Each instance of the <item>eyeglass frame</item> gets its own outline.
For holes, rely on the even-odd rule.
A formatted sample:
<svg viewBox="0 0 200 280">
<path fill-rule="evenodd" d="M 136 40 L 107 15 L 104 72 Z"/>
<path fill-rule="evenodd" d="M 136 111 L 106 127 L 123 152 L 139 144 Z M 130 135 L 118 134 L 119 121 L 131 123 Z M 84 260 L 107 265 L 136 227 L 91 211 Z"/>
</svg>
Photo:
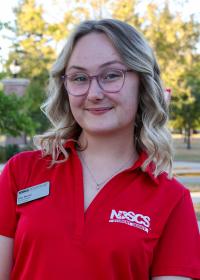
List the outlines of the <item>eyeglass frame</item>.
<svg viewBox="0 0 200 280">
<path fill-rule="evenodd" d="M 122 72 L 123 76 L 123 81 L 122 85 L 120 89 L 116 91 L 108 91 L 102 88 L 102 87 L 99 81 L 99 77 L 102 72 L 96 75 L 90 75 L 84 72 L 77 72 L 80 73 L 84 73 L 89 79 L 89 83 L 87 91 L 85 93 L 76 95 L 72 94 L 68 91 L 67 86 L 65 86 L 65 78 L 67 78 L 73 75 L 74 74 L 69 74 L 61 75 L 61 79 L 63 80 L 64 87 L 68 94 L 72 95 L 73 96 L 78 97 L 82 96 L 87 95 L 91 85 L 92 80 L 95 78 L 100 88 L 105 92 L 111 93 L 116 94 L 114 93 L 119 93 L 122 88 L 123 88 L 125 80 L 126 73 L 128 72 L 132 72 L 134 70 L 130 69 L 118 69 L 110 68 L 107 70 L 116 70 Z"/>
</svg>

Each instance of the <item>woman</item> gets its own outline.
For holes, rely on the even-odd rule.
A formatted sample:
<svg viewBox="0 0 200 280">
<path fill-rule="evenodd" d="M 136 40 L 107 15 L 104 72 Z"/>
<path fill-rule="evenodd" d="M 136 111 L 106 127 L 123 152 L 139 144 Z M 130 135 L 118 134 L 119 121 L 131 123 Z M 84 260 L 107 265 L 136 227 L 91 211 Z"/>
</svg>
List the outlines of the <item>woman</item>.
<svg viewBox="0 0 200 280">
<path fill-rule="evenodd" d="M 143 37 L 132 27 L 118 20 L 108 19 L 96 21 L 87 21 L 80 24 L 71 36 L 52 69 L 47 102 L 43 105 L 43 110 L 54 126 L 53 130 L 37 138 L 41 150 L 21 153 L 11 159 L 7 164 L 2 174 L 0 184 L 1 197 L 0 210 L 0 271 L 0 279 L 28 280 L 79 279 L 126 280 L 133 279 L 148 280 L 200 279 L 200 241 L 198 229 L 189 191 L 172 178 L 172 151 L 170 134 L 166 128 L 167 114 L 167 106 L 156 60 L 151 49 Z"/>
</svg>

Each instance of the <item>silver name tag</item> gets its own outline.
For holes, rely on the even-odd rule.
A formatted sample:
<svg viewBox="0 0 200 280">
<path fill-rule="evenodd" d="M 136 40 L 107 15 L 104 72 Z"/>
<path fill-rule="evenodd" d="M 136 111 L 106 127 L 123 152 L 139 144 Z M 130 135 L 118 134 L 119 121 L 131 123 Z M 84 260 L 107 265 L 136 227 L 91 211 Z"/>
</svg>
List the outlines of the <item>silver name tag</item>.
<svg viewBox="0 0 200 280">
<path fill-rule="evenodd" d="M 31 201 L 44 197 L 48 195 L 49 195 L 50 183 L 51 182 L 45 182 L 40 184 L 39 184 L 35 186 L 20 190 L 17 194 L 17 205 L 18 205 Z"/>
</svg>

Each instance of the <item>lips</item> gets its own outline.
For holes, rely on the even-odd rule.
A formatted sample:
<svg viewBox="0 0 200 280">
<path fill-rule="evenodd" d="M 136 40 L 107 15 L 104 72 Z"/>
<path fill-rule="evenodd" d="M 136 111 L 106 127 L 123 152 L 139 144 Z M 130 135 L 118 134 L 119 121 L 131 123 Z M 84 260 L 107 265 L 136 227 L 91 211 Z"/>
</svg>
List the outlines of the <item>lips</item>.
<svg viewBox="0 0 200 280">
<path fill-rule="evenodd" d="M 96 112 L 101 111 L 105 111 L 110 110 L 114 107 L 100 107 L 96 108 L 87 108 L 84 110 L 91 111 L 98 111 Z"/>
<path fill-rule="evenodd" d="M 112 109 L 114 108 L 112 107 L 99 107 L 95 108 L 91 107 L 93 108 L 86 108 L 85 110 L 93 114 L 102 114 L 107 112 L 111 110 Z"/>
</svg>

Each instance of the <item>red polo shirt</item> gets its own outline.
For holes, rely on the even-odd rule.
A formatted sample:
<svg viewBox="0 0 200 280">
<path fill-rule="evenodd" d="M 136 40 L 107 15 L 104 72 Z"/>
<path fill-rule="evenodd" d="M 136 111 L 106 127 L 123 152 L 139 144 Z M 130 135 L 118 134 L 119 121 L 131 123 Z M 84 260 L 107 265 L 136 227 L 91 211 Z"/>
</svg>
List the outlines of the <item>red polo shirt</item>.
<svg viewBox="0 0 200 280">
<path fill-rule="evenodd" d="M 200 237 L 189 191 L 174 179 L 168 180 L 165 174 L 160 175 L 156 180 L 153 176 L 149 167 L 145 173 L 140 167 L 145 158 L 142 154 L 132 168 L 127 169 L 111 179 L 97 195 L 84 214 L 84 202 L 82 168 L 73 143 L 68 143 L 66 147 L 69 151 L 70 155 L 67 161 L 48 168 L 51 158 L 41 158 L 41 151 L 27 152 L 21 153 L 13 157 L 7 164 L 0 178 L 0 235 L 14 237 L 14 263 L 11 276 L 11 280 L 64 280 L 68 279 L 79 280 L 149 280 L 151 276 L 170 275 L 182 276 L 200 279 Z M 49 195 L 17 205 L 17 194 L 21 189 L 26 192 L 29 188 L 49 181 L 50 190 Z"/>
</svg>

